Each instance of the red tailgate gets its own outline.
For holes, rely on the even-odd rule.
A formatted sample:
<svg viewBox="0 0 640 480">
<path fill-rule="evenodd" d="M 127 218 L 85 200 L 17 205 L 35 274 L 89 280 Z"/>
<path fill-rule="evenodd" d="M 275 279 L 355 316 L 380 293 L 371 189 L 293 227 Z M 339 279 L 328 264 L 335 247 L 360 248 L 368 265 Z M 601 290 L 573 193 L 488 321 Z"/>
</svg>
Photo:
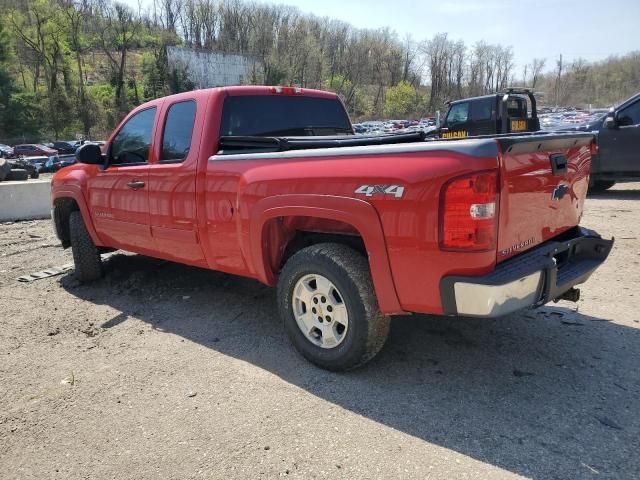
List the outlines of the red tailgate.
<svg viewBox="0 0 640 480">
<path fill-rule="evenodd" d="M 537 140 L 533 137 L 507 137 L 498 140 L 502 149 L 501 168 L 501 193 L 500 197 L 497 263 L 529 249 L 579 224 L 588 187 L 588 177 L 590 173 L 592 134 L 563 134 L 551 139 Z"/>
</svg>

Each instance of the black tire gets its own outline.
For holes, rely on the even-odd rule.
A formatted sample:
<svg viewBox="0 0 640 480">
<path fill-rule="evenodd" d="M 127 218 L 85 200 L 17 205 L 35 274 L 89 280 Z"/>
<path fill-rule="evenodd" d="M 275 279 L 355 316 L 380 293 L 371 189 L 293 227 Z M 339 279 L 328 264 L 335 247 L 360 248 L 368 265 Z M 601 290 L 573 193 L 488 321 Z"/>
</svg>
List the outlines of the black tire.
<svg viewBox="0 0 640 480">
<path fill-rule="evenodd" d="M 5 178 L 6 181 L 23 181 L 28 179 L 29 175 L 27 170 L 23 169 L 11 169 L 7 174 Z"/>
<path fill-rule="evenodd" d="M 102 275 L 102 265 L 98 249 L 91 238 L 87 230 L 80 211 L 72 211 L 69 219 L 70 235 L 70 240 L 75 268 L 75 275 L 80 282 L 89 282 L 99 279 Z"/>
<path fill-rule="evenodd" d="M 31 172 L 30 177 L 33 179 L 38 179 L 40 174 L 38 170 L 36 169 L 35 169 Z"/>
<path fill-rule="evenodd" d="M 614 186 L 616 182 L 614 181 L 595 181 L 591 184 L 589 188 L 589 192 L 596 193 L 603 192 Z"/>
<path fill-rule="evenodd" d="M 295 347 L 306 359 L 322 368 L 333 371 L 345 371 L 361 366 L 373 358 L 383 347 L 390 329 L 390 318 L 380 311 L 375 294 L 367 259 L 348 246 L 332 243 L 323 243 L 304 248 L 293 255 L 286 263 L 279 276 L 277 296 L 279 311 L 290 339 Z M 343 341 L 333 348 L 323 348 L 315 344 L 305 336 L 298 326 L 293 309 L 293 297 L 296 284 L 304 276 L 309 274 L 319 274 L 331 281 L 341 294 L 348 313 L 348 328 Z"/>
</svg>

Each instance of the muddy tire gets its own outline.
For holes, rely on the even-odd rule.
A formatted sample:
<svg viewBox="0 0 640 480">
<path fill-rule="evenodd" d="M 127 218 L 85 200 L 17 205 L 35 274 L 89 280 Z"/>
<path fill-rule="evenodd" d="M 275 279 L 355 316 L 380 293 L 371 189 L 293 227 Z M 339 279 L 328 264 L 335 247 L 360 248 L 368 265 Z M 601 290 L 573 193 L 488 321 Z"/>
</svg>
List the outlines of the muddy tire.
<svg viewBox="0 0 640 480">
<path fill-rule="evenodd" d="M 21 169 L 11 169 L 7 174 L 5 178 L 6 181 L 23 181 L 28 179 L 29 175 L 27 170 Z"/>
<path fill-rule="evenodd" d="M 380 311 L 375 294 L 367 259 L 351 248 L 341 244 L 323 243 L 304 248 L 293 255 L 286 263 L 279 276 L 277 294 L 279 311 L 290 339 L 295 347 L 306 359 L 324 369 L 335 371 L 342 371 L 357 368 L 372 359 L 383 347 L 390 329 L 390 318 Z"/>
<path fill-rule="evenodd" d="M 75 276 L 81 282 L 89 282 L 99 279 L 102 275 L 102 265 L 98 249 L 91 238 L 87 230 L 80 212 L 78 211 L 72 211 L 69 219 L 70 235 L 70 240 L 75 268 Z"/>
</svg>

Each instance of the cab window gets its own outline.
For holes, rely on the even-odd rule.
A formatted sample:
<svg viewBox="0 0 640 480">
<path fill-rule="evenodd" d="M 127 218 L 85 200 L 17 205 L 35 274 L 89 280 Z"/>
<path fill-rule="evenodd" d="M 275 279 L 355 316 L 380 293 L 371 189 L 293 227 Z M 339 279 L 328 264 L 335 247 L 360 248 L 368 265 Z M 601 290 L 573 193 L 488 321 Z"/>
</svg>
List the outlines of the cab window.
<svg viewBox="0 0 640 480">
<path fill-rule="evenodd" d="M 471 117 L 473 121 L 479 121 L 490 120 L 492 117 L 492 109 L 494 102 L 494 97 L 485 99 L 473 101 L 471 105 Z"/>
<path fill-rule="evenodd" d="M 156 111 L 156 107 L 151 107 L 135 114 L 127 121 L 116 135 L 111 145 L 109 157 L 109 164 L 119 165 L 143 164 L 148 162 L 152 133 Z"/>
<path fill-rule="evenodd" d="M 447 116 L 447 126 L 450 127 L 467 122 L 468 118 L 469 108 L 469 102 L 464 102 L 452 105 Z"/>
<path fill-rule="evenodd" d="M 168 111 L 164 128 L 162 148 L 161 156 L 160 160 L 167 163 L 184 161 L 190 149 L 196 111 L 196 102 L 191 100 L 175 103 L 171 106 Z"/>
<path fill-rule="evenodd" d="M 636 125 L 640 124 L 640 101 L 638 101 L 633 104 L 628 106 L 621 110 L 618 114 L 618 122 L 620 126 L 627 126 Z"/>
</svg>

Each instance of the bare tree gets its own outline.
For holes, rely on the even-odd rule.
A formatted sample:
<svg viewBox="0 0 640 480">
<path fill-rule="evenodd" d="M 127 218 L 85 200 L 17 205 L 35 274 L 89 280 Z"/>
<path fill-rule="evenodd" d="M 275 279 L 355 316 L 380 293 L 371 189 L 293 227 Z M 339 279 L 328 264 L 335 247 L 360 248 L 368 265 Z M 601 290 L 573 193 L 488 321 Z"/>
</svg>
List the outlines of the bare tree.
<svg viewBox="0 0 640 480">
<path fill-rule="evenodd" d="M 534 58 L 531 65 L 532 80 L 531 84 L 531 88 L 535 88 L 537 84 L 543 69 L 544 69 L 546 63 L 546 59 L 542 58 Z"/>
<path fill-rule="evenodd" d="M 112 75 L 112 81 L 115 86 L 115 100 L 119 116 L 123 116 L 128 111 L 125 95 L 125 76 L 127 64 L 127 55 L 133 47 L 141 26 L 139 17 L 126 5 L 118 3 L 111 4 L 106 0 L 101 0 L 100 19 L 97 34 L 97 42 L 108 59 Z"/>
</svg>

